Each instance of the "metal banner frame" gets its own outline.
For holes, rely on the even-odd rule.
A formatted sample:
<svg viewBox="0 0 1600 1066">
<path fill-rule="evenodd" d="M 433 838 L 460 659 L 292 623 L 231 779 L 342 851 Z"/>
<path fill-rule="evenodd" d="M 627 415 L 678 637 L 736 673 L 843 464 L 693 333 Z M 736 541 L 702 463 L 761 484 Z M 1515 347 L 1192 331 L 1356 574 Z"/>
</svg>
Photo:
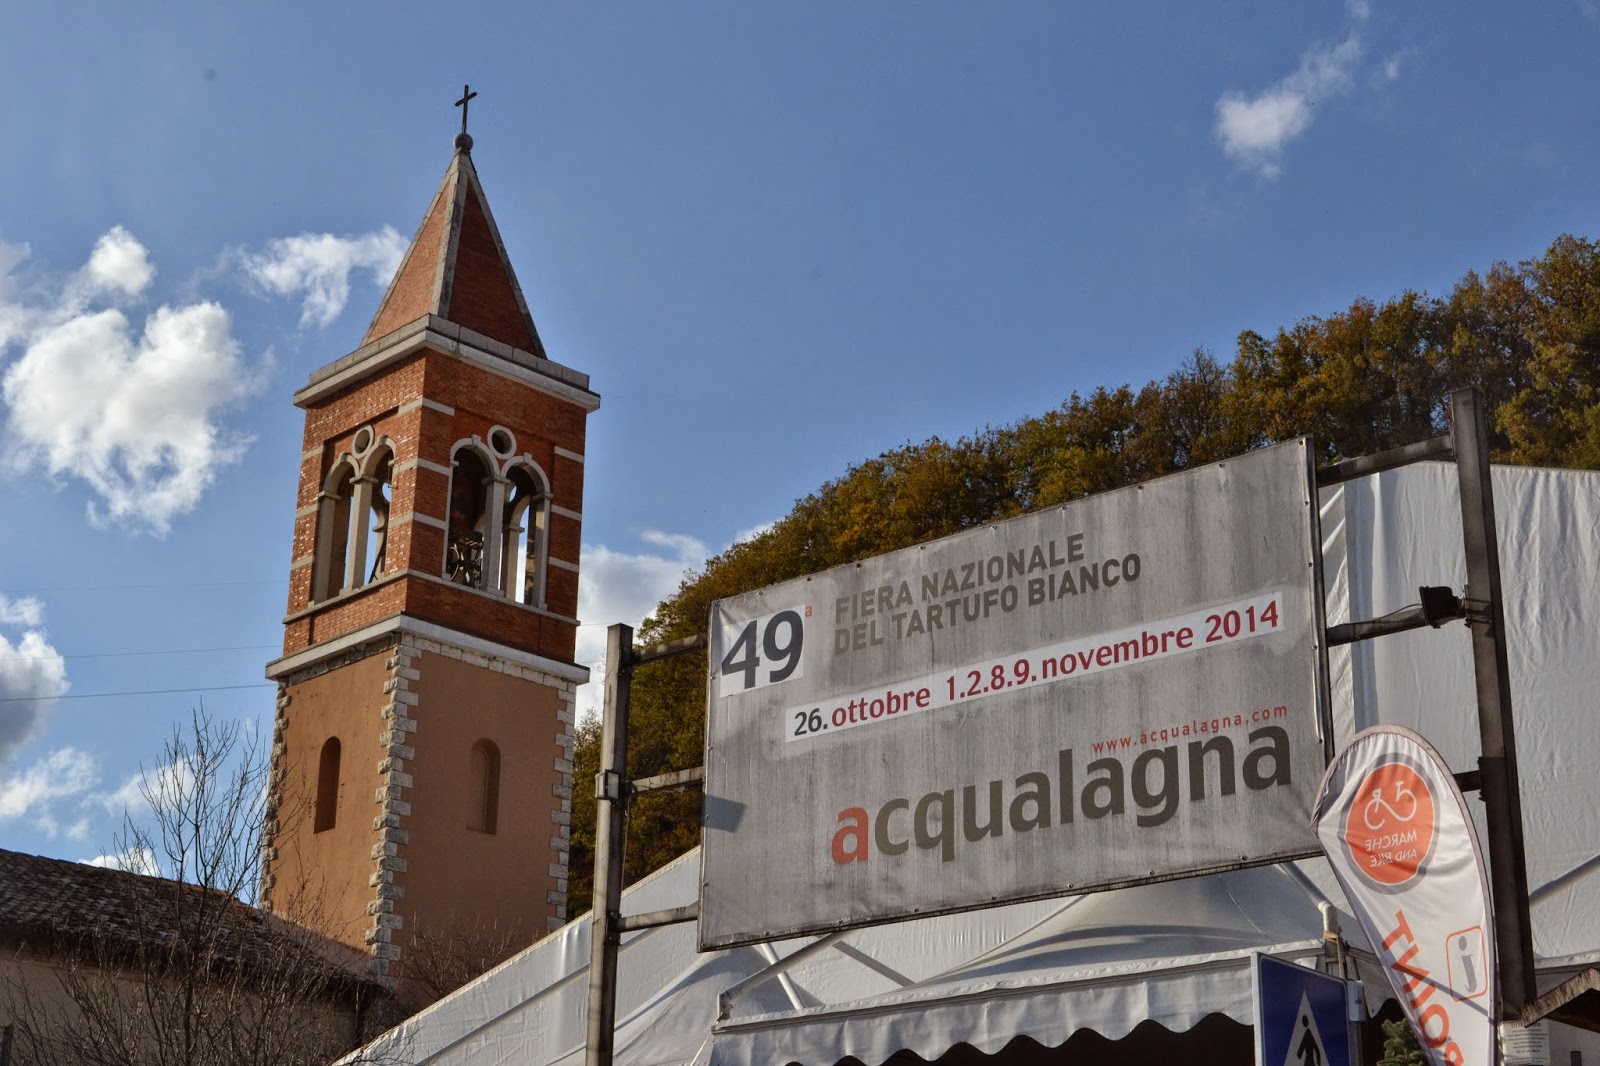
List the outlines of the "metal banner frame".
<svg viewBox="0 0 1600 1066">
<path fill-rule="evenodd" d="M 1318 579 L 1323 549 L 1312 444 L 1303 436 L 1230 459 L 1045 508 L 719 600 L 711 606 L 699 947 L 721 948 L 1215 872 L 1308 857 L 1318 851 L 1309 824 L 1313 793 L 1331 752 L 1323 597 Z"/>
<path fill-rule="evenodd" d="M 1448 588 L 1422 587 L 1419 605 L 1376 619 L 1353 621 L 1327 628 L 1328 644 L 1334 647 L 1463 618 L 1471 632 L 1481 748 L 1478 769 L 1455 774 L 1462 791 L 1478 791 L 1485 807 L 1503 1019 L 1528 1021 L 1536 995 L 1523 827 L 1493 493 L 1491 484 L 1487 417 L 1481 393 L 1476 388 L 1459 390 L 1451 395 L 1451 430 L 1447 434 L 1374 455 L 1347 460 L 1316 471 L 1316 485 L 1321 488 L 1426 460 L 1453 460 L 1458 472 L 1467 584 L 1460 597 Z M 706 634 L 640 649 L 633 646 L 633 627 L 615 624 L 608 629 L 601 767 L 595 782 L 597 808 L 586 1066 L 610 1066 L 613 1060 L 618 946 L 625 931 L 698 919 L 699 904 L 624 918 L 620 915 L 626 810 L 631 797 L 652 791 L 692 787 L 704 781 L 704 766 L 637 781 L 625 780 L 630 683 L 634 666 L 706 648 Z"/>
<path fill-rule="evenodd" d="M 1371 456 L 1344 461 L 1318 473 L 1318 486 L 1330 485 L 1428 460 L 1454 460 L 1458 473 L 1467 585 L 1459 600 L 1448 589 L 1422 588 L 1421 604 L 1379 619 L 1329 627 L 1329 645 L 1344 644 L 1464 618 L 1471 632 L 1481 749 L 1478 770 L 1455 774 L 1463 792 L 1477 790 L 1485 808 L 1503 1020 L 1519 1019 L 1537 996 L 1523 830 L 1497 532 L 1490 469 L 1487 416 L 1479 389 L 1457 390 L 1451 397 L 1451 433 Z"/>
</svg>

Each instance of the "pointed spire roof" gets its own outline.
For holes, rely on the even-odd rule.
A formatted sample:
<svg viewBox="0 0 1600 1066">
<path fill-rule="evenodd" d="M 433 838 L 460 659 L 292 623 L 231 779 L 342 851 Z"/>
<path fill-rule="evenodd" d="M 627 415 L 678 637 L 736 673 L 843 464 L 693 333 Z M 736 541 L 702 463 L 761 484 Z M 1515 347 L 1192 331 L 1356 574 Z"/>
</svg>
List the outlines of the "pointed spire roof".
<svg viewBox="0 0 1600 1066">
<path fill-rule="evenodd" d="M 364 346 L 429 313 L 543 359 L 546 355 L 470 157 L 471 139 L 464 134 L 456 140 L 456 150 L 438 190 L 363 339 Z"/>
</svg>

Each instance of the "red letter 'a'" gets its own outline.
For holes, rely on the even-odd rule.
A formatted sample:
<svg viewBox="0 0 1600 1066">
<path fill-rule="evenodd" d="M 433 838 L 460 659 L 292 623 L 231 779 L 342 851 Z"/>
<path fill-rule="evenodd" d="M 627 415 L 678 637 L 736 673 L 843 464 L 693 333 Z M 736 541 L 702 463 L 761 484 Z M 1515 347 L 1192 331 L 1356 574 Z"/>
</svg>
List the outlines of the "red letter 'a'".
<svg viewBox="0 0 1600 1066">
<path fill-rule="evenodd" d="M 831 853 L 833 861 L 841 866 L 856 861 L 866 861 L 869 856 L 869 816 L 864 808 L 852 807 L 841 811 L 838 817 L 840 824 L 832 840 Z M 855 846 L 849 845 L 852 840 Z"/>
</svg>

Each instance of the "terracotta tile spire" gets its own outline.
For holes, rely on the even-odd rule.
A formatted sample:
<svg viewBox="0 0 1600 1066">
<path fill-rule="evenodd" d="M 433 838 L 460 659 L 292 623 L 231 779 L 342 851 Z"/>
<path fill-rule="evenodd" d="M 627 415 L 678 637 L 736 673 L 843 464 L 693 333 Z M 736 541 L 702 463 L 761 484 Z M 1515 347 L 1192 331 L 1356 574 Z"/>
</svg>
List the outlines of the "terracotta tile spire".
<svg viewBox="0 0 1600 1066">
<path fill-rule="evenodd" d="M 456 139 L 456 149 L 443 180 L 363 339 L 363 346 L 427 314 L 434 315 L 542 358 L 547 358 L 470 157 L 471 139 L 464 133 Z"/>
</svg>

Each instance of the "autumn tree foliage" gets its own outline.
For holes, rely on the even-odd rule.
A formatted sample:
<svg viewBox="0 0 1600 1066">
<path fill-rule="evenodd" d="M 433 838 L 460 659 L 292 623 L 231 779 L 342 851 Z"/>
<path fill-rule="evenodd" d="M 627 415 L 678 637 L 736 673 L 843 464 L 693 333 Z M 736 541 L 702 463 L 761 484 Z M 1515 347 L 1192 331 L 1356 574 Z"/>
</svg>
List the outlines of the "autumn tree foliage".
<svg viewBox="0 0 1600 1066">
<path fill-rule="evenodd" d="M 702 632 L 712 601 L 990 522 L 1235 455 L 1275 441 L 1310 433 L 1324 462 L 1370 453 L 1432 437 L 1447 429 L 1449 393 L 1466 385 L 1483 389 L 1493 422 L 1492 449 L 1497 462 L 1600 469 L 1600 242 L 1562 235 L 1538 258 L 1466 274 L 1444 297 L 1408 292 L 1380 303 L 1360 297 L 1343 311 L 1280 328 L 1274 336 L 1242 332 L 1231 363 L 1197 349 L 1166 377 L 1142 385 L 1075 393 L 1053 410 L 951 442 L 936 437 L 863 461 L 801 500 L 770 529 L 706 562 L 640 627 L 636 640 L 652 644 Z M 642 666 L 633 677 L 629 776 L 638 778 L 702 763 L 706 662 L 702 653 Z M 633 881 L 698 844 L 699 794 L 645 795 L 630 809 L 625 877 Z M 590 900 L 595 806 L 589 788 L 575 794 L 569 915 L 587 910 Z M 576 780 L 590 782 L 598 767 L 599 725 L 580 724 L 575 751 Z"/>
</svg>

